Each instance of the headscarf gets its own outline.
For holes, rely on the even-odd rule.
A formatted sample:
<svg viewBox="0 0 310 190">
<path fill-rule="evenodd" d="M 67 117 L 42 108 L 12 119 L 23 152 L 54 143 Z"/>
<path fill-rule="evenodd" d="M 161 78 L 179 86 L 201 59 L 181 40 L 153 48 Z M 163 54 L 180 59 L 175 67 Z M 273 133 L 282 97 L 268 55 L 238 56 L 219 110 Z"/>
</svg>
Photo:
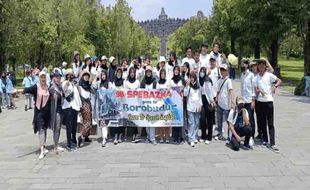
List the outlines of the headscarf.
<svg viewBox="0 0 310 190">
<path fill-rule="evenodd" d="M 158 83 L 161 84 L 165 84 L 166 82 L 166 73 L 165 69 L 161 69 L 160 72 L 159 76 L 159 80 Z M 163 72 L 165 75 L 164 80 L 161 75 L 162 75 Z"/>
<path fill-rule="evenodd" d="M 177 84 L 181 79 L 180 67 L 179 66 L 175 66 L 173 69 L 173 75 L 172 79 L 175 84 Z M 178 69 L 179 70 L 179 74 L 177 75 L 175 75 L 175 70 Z"/>
<path fill-rule="evenodd" d="M 128 80 L 130 83 L 134 83 L 136 80 L 136 69 L 133 67 L 132 66 L 129 70 L 128 75 Z M 131 73 L 133 70 L 134 74 L 134 77 L 131 77 Z"/>
<path fill-rule="evenodd" d="M 91 85 L 89 81 L 85 81 L 83 77 L 85 75 L 89 75 L 90 78 L 90 74 L 88 72 L 84 72 L 86 73 L 83 73 L 79 82 L 79 86 L 81 86 L 84 90 L 89 91 L 91 90 Z"/>
<path fill-rule="evenodd" d="M 122 67 L 121 69 L 120 67 L 116 69 L 115 76 L 116 77 L 115 82 L 115 86 L 117 86 L 118 87 L 123 85 L 123 80 L 124 82 L 123 77 L 123 72 Z M 117 72 L 120 71 L 121 71 L 121 76 L 119 79 L 117 76 Z"/>
<path fill-rule="evenodd" d="M 196 89 L 200 88 L 199 87 L 197 80 L 197 76 L 196 73 L 192 72 L 190 74 L 190 78 L 193 78 L 194 79 L 194 83 L 193 85 L 191 81 L 190 83 L 190 87 L 196 90 Z"/>
</svg>

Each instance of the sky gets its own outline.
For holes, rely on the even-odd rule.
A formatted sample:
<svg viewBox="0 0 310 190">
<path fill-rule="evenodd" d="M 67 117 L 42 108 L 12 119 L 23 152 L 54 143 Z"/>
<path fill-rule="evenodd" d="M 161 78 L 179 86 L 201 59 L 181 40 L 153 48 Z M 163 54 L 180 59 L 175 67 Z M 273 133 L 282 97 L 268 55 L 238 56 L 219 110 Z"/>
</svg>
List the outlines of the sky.
<svg viewBox="0 0 310 190">
<path fill-rule="evenodd" d="M 192 16 L 196 16 L 199 10 L 203 11 L 204 15 L 207 16 L 211 14 L 212 5 L 214 0 L 126 0 L 131 8 L 132 6 L 132 14 L 133 18 L 137 21 L 142 21 L 146 20 L 157 19 L 161 11 L 161 8 L 164 7 L 165 11 L 169 18 L 189 18 Z M 101 3 L 106 6 L 110 5 L 114 5 L 116 0 L 101 0 Z"/>
</svg>

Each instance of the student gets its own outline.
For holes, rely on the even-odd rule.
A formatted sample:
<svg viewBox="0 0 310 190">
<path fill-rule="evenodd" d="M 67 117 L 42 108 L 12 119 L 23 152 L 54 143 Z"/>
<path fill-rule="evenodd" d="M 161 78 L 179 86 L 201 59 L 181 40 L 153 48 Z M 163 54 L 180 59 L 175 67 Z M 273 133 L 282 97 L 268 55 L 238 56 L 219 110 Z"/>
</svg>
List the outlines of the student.
<svg viewBox="0 0 310 190">
<path fill-rule="evenodd" d="M 90 132 L 92 125 L 92 113 L 91 100 L 90 102 L 91 96 L 91 85 L 89 79 L 90 81 L 90 74 L 88 70 L 86 69 L 81 72 L 80 77 L 79 84 L 78 88 L 80 96 L 82 102 L 81 113 L 83 120 L 83 126 L 80 130 L 80 135 L 78 138 L 78 147 L 80 148 L 83 143 L 84 145 L 84 142 L 92 142 L 89 138 Z"/>
<path fill-rule="evenodd" d="M 181 92 L 183 92 L 184 87 L 182 81 L 182 79 L 180 73 L 180 68 L 179 66 L 175 66 L 173 70 L 174 75 L 173 76 L 171 79 L 169 87 L 170 86 L 172 88 L 180 88 Z M 184 143 L 185 129 L 185 127 L 183 126 L 181 127 L 173 127 L 172 130 L 172 136 L 174 143 Z M 184 112 L 183 115 L 185 115 L 186 111 L 186 109 L 184 110 L 183 108 Z"/>
<path fill-rule="evenodd" d="M 98 74 L 94 81 L 92 83 L 92 87 L 94 90 L 103 89 L 110 89 L 111 87 L 111 83 L 109 82 L 108 75 L 106 70 L 102 70 L 100 74 Z M 108 120 L 102 120 L 96 116 L 97 120 L 98 118 L 99 127 L 101 128 L 102 136 L 102 147 L 105 147 L 107 142 L 108 132 Z M 94 106 L 97 107 L 97 106 L 98 105 Z"/>
<path fill-rule="evenodd" d="M 167 76 L 167 80 L 170 81 L 174 74 L 173 71 L 174 68 L 177 64 L 177 60 L 176 53 L 174 52 L 170 52 L 169 59 L 166 65 Z"/>
<path fill-rule="evenodd" d="M 213 45 L 212 52 L 211 50 L 210 57 L 213 57 L 216 61 L 217 67 L 221 65 L 222 64 L 221 53 L 220 55 L 219 50 L 220 46 L 218 42 L 215 42 Z"/>
<path fill-rule="evenodd" d="M 213 126 L 213 118 L 215 106 L 214 97 L 212 90 L 212 84 L 213 86 L 212 80 L 208 77 L 207 73 L 207 69 L 205 67 L 201 67 L 200 71 L 199 72 L 199 81 L 198 81 L 200 86 L 202 97 L 203 109 L 201 113 L 200 123 L 201 133 L 201 137 L 200 142 L 205 142 L 205 144 L 210 144 L 211 140 L 212 140 Z M 208 130 L 208 134 L 207 136 L 206 130 Z"/>
<path fill-rule="evenodd" d="M 23 93 L 29 93 L 33 95 L 34 97 L 35 106 L 34 113 L 33 125 L 34 133 L 39 135 L 40 152 L 39 159 L 43 159 L 49 151 L 46 148 L 47 128 L 48 130 L 50 119 L 50 95 L 46 81 L 46 73 L 42 71 L 41 71 L 39 75 L 39 84 L 34 85 L 28 88 L 24 89 Z"/>
<path fill-rule="evenodd" d="M 190 146 L 195 147 L 195 144 L 198 143 L 197 135 L 198 136 L 199 119 L 202 106 L 201 93 L 197 79 L 197 76 L 195 72 L 191 72 L 190 75 L 190 82 L 187 83 L 185 88 L 184 90 L 184 94 L 187 98 L 187 110 L 189 123 L 188 140 L 190 144 Z"/>
<path fill-rule="evenodd" d="M 183 66 L 182 65 L 182 70 L 181 77 L 183 86 L 185 87 L 188 82 L 189 84 L 190 78 L 190 67 L 188 62 L 185 62 Z M 184 117 L 184 139 L 186 135 L 189 127 L 188 120 L 188 112 L 184 111 L 187 110 L 187 97 L 185 96 L 183 96 L 183 105 L 184 115 L 183 113 Z"/>
<path fill-rule="evenodd" d="M 110 66 L 108 70 L 108 76 L 109 82 L 114 82 L 116 78 L 115 76 L 117 65 L 117 63 L 115 57 L 112 56 L 109 58 Z"/>
<path fill-rule="evenodd" d="M 140 88 L 148 90 L 156 89 L 156 84 L 157 86 L 156 80 L 153 76 L 152 68 L 151 66 L 147 66 L 145 70 L 145 76 L 142 82 L 141 83 Z M 155 137 L 155 128 L 153 127 L 146 127 L 146 129 L 147 137 L 146 142 L 150 142 L 154 145 L 158 144 L 157 143 Z"/>
<path fill-rule="evenodd" d="M 195 52 L 194 57 L 195 62 L 194 69 L 195 72 L 198 76 L 199 69 L 201 66 L 200 60 L 200 56 L 199 52 Z"/>
<path fill-rule="evenodd" d="M 78 88 L 74 81 L 74 76 L 73 71 L 72 69 L 68 69 L 65 76 L 65 80 L 62 84 L 62 88 L 64 93 L 64 97 L 62 109 L 63 109 L 64 117 L 63 121 L 66 126 L 67 145 L 67 149 L 70 151 L 74 148 L 73 144 L 77 145 L 76 133 L 77 127 L 77 122 L 78 112 L 79 112 L 82 105 L 82 104 L 79 93 Z"/>
<path fill-rule="evenodd" d="M 138 89 L 140 88 L 140 84 L 139 80 L 136 79 L 136 69 L 134 67 L 130 67 L 128 77 L 126 81 L 125 80 L 124 88 L 127 89 Z M 135 127 L 128 127 L 127 133 L 128 131 L 128 133 L 133 135 L 132 140 L 133 143 L 137 143 L 141 141 L 140 134 L 141 136 L 141 128 Z"/>
<path fill-rule="evenodd" d="M 116 78 L 114 82 L 109 84 L 111 85 L 110 88 L 117 90 L 124 90 L 124 86 L 123 71 L 121 67 L 118 67 L 116 70 Z M 112 135 L 114 135 L 114 142 L 113 140 L 114 145 L 118 145 L 117 144 L 122 142 L 122 136 L 124 129 L 123 125 L 118 127 L 112 127 L 111 130 Z"/>
<path fill-rule="evenodd" d="M 167 70 L 163 69 L 161 70 L 160 71 L 160 77 L 156 86 L 156 89 L 166 89 L 170 88 L 169 83 L 166 79 L 166 71 Z M 170 127 L 160 127 L 159 130 L 160 143 L 169 143 L 170 133 Z"/>
<path fill-rule="evenodd" d="M 3 72 L 1 77 L 2 83 L 2 104 L 3 108 L 12 109 L 16 109 L 15 104 L 12 96 L 13 96 L 14 89 L 13 84 L 11 80 L 8 75 L 4 72 Z"/>
<path fill-rule="evenodd" d="M 28 69 L 26 72 L 26 77 L 24 77 L 22 84 L 24 88 L 28 88 L 34 85 L 35 84 L 31 76 L 31 73 Z M 25 94 L 25 111 L 29 110 L 27 109 L 32 109 L 32 95 L 30 94 Z"/>
<path fill-rule="evenodd" d="M 92 61 L 90 55 L 86 54 L 85 56 L 84 54 L 84 63 L 82 69 L 82 71 L 87 70 L 91 75 L 92 65 Z"/>
<path fill-rule="evenodd" d="M 232 136 L 230 142 L 231 145 L 233 150 L 238 151 L 240 147 L 241 137 L 245 137 L 244 143 L 243 146 L 245 150 L 248 150 L 253 148 L 249 145 L 249 141 L 252 134 L 252 129 L 250 126 L 249 115 L 247 111 L 244 107 L 245 101 L 243 97 L 238 97 L 237 100 L 237 106 L 233 109 L 230 110 L 229 115 L 227 120 L 228 122 L 229 129 L 232 133 Z"/>
<path fill-rule="evenodd" d="M 166 68 L 166 60 L 164 56 L 160 56 L 159 62 L 158 63 L 156 67 L 156 68 L 153 69 L 153 73 L 154 73 L 155 80 L 159 80 L 160 76 L 160 72 L 161 70 Z"/>
<path fill-rule="evenodd" d="M 51 85 L 49 89 L 51 98 L 50 121 L 50 126 L 53 132 L 54 150 L 57 155 L 59 151 L 61 152 L 65 151 L 63 150 L 65 149 L 59 146 L 59 142 L 61 127 L 63 115 L 62 104 L 63 106 L 63 91 L 61 85 L 61 75 L 58 71 L 54 69 L 54 71 L 51 76 L 52 80 L 52 81 Z"/>
<path fill-rule="evenodd" d="M 241 96 L 244 97 L 245 102 L 244 107 L 247 111 L 249 115 L 250 122 L 252 130 L 252 135 L 250 139 L 250 145 L 253 145 L 253 141 L 255 133 L 255 122 L 254 118 L 255 98 L 255 90 L 254 86 L 255 80 L 254 74 L 250 71 L 249 70 L 249 65 L 250 61 L 248 59 L 244 59 L 242 60 L 241 61 L 241 72 L 242 70 L 241 77 Z"/>
<path fill-rule="evenodd" d="M 221 63 L 220 67 L 220 71 L 222 78 L 221 77 L 218 81 L 217 87 L 218 86 L 216 99 L 217 101 L 217 117 L 218 133 L 216 137 L 215 136 L 215 140 L 225 140 L 222 133 L 223 121 L 223 114 L 224 116 L 224 121 L 227 121 L 227 117 L 229 113 L 229 110 L 233 107 L 234 103 L 232 102 L 233 98 L 232 99 L 233 88 L 231 80 L 228 76 L 228 69 L 227 65 Z M 228 132 L 228 138 L 226 142 L 227 144 L 229 141 L 229 130 Z"/>
<path fill-rule="evenodd" d="M 77 81 L 78 81 L 79 75 L 82 70 L 83 64 L 80 58 L 80 53 L 78 51 L 74 51 L 74 55 L 73 58 L 74 60 L 72 64 L 73 73 L 76 80 Z"/>
<path fill-rule="evenodd" d="M 200 61 L 201 65 L 199 66 L 204 67 L 206 67 L 204 68 L 209 69 L 210 67 L 210 55 L 208 53 L 208 45 L 207 43 L 203 43 L 201 46 L 200 55 L 200 59 L 199 57 Z"/>
<path fill-rule="evenodd" d="M 192 56 L 192 49 L 191 47 L 187 47 L 185 51 L 186 51 L 186 57 L 182 59 L 182 64 L 183 66 L 185 62 L 186 64 L 186 62 L 189 63 L 190 69 L 190 70 L 194 70 L 195 66 L 195 61 Z"/>
<path fill-rule="evenodd" d="M 270 147 L 274 152 L 279 153 L 279 149 L 275 146 L 275 139 L 274 116 L 274 107 L 273 103 L 274 99 L 273 95 L 275 94 L 277 87 L 281 84 L 281 80 L 271 73 L 267 71 L 267 63 L 264 59 L 257 60 L 258 68 L 258 74 L 255 81 L 255 86 L 257 97 L 257 119 L 258 125 L 262 130 L 262 137 L 264 145 L 268 146 L 267 142 L 270 142 Z M 267 134 L 267 124 L 269 129 Z M 269 139 L 267 138 L 269 134 Z"/>
</svg>

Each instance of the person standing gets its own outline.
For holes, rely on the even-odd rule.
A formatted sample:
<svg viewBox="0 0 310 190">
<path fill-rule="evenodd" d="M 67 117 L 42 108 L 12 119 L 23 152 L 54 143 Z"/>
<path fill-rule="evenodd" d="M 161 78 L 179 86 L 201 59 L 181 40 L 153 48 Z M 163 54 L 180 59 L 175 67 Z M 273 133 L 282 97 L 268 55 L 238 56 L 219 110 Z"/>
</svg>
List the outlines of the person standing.
<svg viewBox="0 0 310 190">
<path fill-rule="evenodd" d="M 209 69 L 210 67 L 210 55 L 208 53 L 208 45 L 207 43 L 203 43 L 201 46 L 200 55 L 200 59 L 199 57 L 200 61 L 201 65 L 199 66 L 204 67 L 206 67 L 204 68 Z"/>
<path fill-rule="evenodd" d="M 39 133 L 39 138 L 40 152 L 39 159 L 43 159 L 49 151 L 46 148 L 47 128 L 48 130 L 50 119 L 50 94 L 48 89 L 46 74 L 45 72 L 41 71 L 39 75 L 39 84 L 34 85 L 28 88 L 25 88 L 23 92 L 24 94 L 28 93 L 33 95 L 35 104 L 34 115 L 33 123 L 34 127 L 34 132 L 35 134 Z"/>
<path fill-rule="evenodd" d="M 63 121 L 66 126 L 67 146 L 67 148 L 70 152 L 73 148 L 73 144 L 77 145 L 76 133 L 77 127 L 77 122 L 78 112 L 79 112 L 82 105 L 78 89 L 73 80 L 74 78 L 73 70 L 71 69 L 67 69 L 66 74 L 66 80 L 62 83 L 62 87 L 64 94 L 64 100 L 62 107 L 64 115 Z"/>
<path fill-rule="evenodd" d="M 219 67 L 222 63 L 221 54 L 219 52 L 220 46 L 218 42 L 215 42 L 213 45 L 212 52 L 211 50 L 210 57 L 213 57 L 214 58 L 216 62 L 216 66 Z"/>
<path fill-rule="evenodd" d="M 136 79 L 136 71 L 135 67 L 130 67 L 127 80 L 126 80 L 124 85 L 124 89 L 139 89 L 140 87 L 140 81 Z M 133 143 L 137 143 L 141 141 L 141 137 L 140 139 L 141 133 L 141 128 L 135 127 L 127 127 L 127 133 L 131 134 L 132 136 L 132 141 Z"/>
<path fill-rule="evenodd" d="M 166 70 L 164 69 L 163 68 L 160 72 L 160 77 L 156 86 L 156 89 L 168 89 L 170 88 L 169 83 L 166 79 Z M 165 143 L 163 142 L 169 143 L 170 133 L 170 129 L 172 128 L 168 127 L 160 127 L 159 129 L 160 143 Z"/>
<path fill-rule="evenodd" d="M 26 77 L 24 77 L 22 84 L 24 88 L 28 88 L 34 85 L 35 84 L 31 76 L 31 73 L 28 69 L 26 72 Z M 27 109 L 32 109 L 32 95 L 30 94 L 25 94 L 25 111 L 29 110 Z"/>
<path fill-rule="evenodd" d="M 193 55 L 192 49 L 191 47 L 187 47 L 185 51 L 186 51 L 186 57 L 182 59 L 182 65 L 185 65 L 183 64 L 187 62 L 188 64 L 189 62 L 189 66 L 191 71 L 194 70 L 195 66 L 195 64 L 196 64 L 194 59 L 193 58 L 192 53 Z"/>
<path fill-rule="evenodd" d="M 108 76 L 109 82 L 114 82 L 116 78 L 115 76 L 116 74 L 117 63 L 115 57 L 111 56 L 109 59 L 110 65 L 108 72 Z"/>
<path fill-rule="evenodd" d="M 83 64 L 80 58 L 80 53 L 78 51 L 74 51 L 74 55 L 73 57 L 74 61 L 72 65 L 73 72 L 74 76 L 76 82 L 78 82 L 79 75 L 82 70 Z"/>
<path fill-rule="evenodd" d="M 250 124 L 251 129 L 252 127 L 252 135 L 250 139 L 250 145 L 253 145 L 254 141 L 255 129 L 254 110 L 255 106 L 255 90 L 254 86 L 255 80 L 254 74 L 249 70 L 249 65 L 250 61 L 248 59 L 245 59 L 241 60 L 241 72 L 242 70 L 241 77 L 241 95 L 244 99 L 245 101 L 244 108 L 246 109 L 249 116 Z"/>
<path fill-rule="evenodd" d="M 53 132 L 54 147 L 54 151 L 55 151 L 57 155 L 59 151 L 63 152 L 64 150 L 63 148 L 59 146 L 59 141 L 61 128 L 63 115 L 62 104 L 63 106 L 63 91 L 61 85 L 61 74 L 57 71 L 59 70 L 54 70 L 51 77 L 52 81 L 51 85 L 49 89 L 51 99 L 50 120 L 50 126 Z"/>
<path fill-rule="evenodd" d="M 218 82 L 217 86 L 218 86 L 216 99 L 217 101 L 217 117 L 218 133 L 216 137 L 215 136 L 215 140 L 225 140 L 222 129 L 223 125 L 223 115 L 224 117 L 224 121 L 227 121 L 227 119 L 230 109 L 233 107 L 234 103 L 232 102 L 233 98 L 233 88 L 231 80 L 228 76 L 228 69 L 227 65 L 221 63 L 220 67 L 220 71 L 222 78 L 218 80 Z M 228 137 L 226 142 L 228 143 L 230 141 L 229 136 L 229 130 L 228 133 Z"/>
<path fill-rule="evenodd" d="M 156 89 L 157 84 L 156 80 L 153 76 L 152 68 L 151 66 L 147 66 L 145 70 L 145 76 L 141 83 L 140 88 L 148 90 Z M 157 143 L 155 137 L 155 128 L 153 127 L 148 127 L 147 125 L 146 129 L 147 137 L 146 142 L 150 142 L 154 145 L 158 144 Z"/>
<path fill-rule="evenodd" d="M 184 89 L 184 87 L 182 81 L 182 79 L 180 73 L 181 73 L 180 68 L 179 66 L 175 66 L 173 70 L 173 74 L 174 74 L 172 78 L 171 79 L 169 86 L 172 88 L 181 88 L 179 89 L 182 93 Z M 182 143 L 184 142 L 185 132 L 185 127 L 183 126 L 181 127 L 173 127 L 172 130 L 172 136 L 174 143 Z M 186 110 L 183 109 L 183 115 L 187 114 L 186 113 Z"/>
<path fill-rule="evenodd" d="M 91 85 L 89 79 L 90 81 L 90 74 L 88 70 L 83 70 L 80 75 L 79 85 L 78 87 L 80 95 L 81 100 L 82 102 L 81 113 L 83 120 L 83 126 L 80 130 L 80 135 L 78 138 L 78 147 L 82 147 L 80 146 L 86 142 L 92 142 L 89 138 L 90 132 L 92 125 L 92 116 L 91 97 Z"/>
<path fill-rule="evenodd" d="M 255 86 L 257 97 L 257 117 L 258 125 L 262 130 L 262 137 L 264 145 L 268 146 L 268 142 L 270 143 L 270 147 L 274 152 L 279 153 L 279 149 L 275 146 L 275 139 L 274 116 L 274 107 L 273 103 L 274 99 L 273 95 L 275 94 L 277 88 L 278 88 L 282 81 L 273 74 L 267 71 L 267 63 L 264 59 L 257 60 L 258 68 L 258 74 L 255 81 Z M 267 133 L 267 131 L 267 124 L 269 129 Z"/>
<path fill-rule="evenodd" d="M 189 124 L 188 140 L 190 144 L 190 146 L 195 147 L 195 146 L 198 142 L 197 136 L 198 138 L 199 119 L 202 106 L 201 93 L 197 79 L 197 76 L 195 72 L 191 72 L 190 75 L 190 80 L 186 85 L 185 89 L 184 90 L 184 94 L 187 98 L 187 108 Z"/>
<path fill-rule="evenodd" d="M 213 117 L 215 108 L 215 104 L 214 97 L 212 90 L 212 84 L 213 86 L 212 80 L 208 77 L 207 73 L 207 69 L 205 67 L 201 67 L 200 71 L 199 72 L 199 83 L 201 90 L 203 108 L 200 119 L 201 137 L 200 142 L 205 142 L 205 144 L 209 144 L 212 140 L 213 126 Z M 208 134 L 207 135 L 206 130 L 208 130 Z"/>
</svg>

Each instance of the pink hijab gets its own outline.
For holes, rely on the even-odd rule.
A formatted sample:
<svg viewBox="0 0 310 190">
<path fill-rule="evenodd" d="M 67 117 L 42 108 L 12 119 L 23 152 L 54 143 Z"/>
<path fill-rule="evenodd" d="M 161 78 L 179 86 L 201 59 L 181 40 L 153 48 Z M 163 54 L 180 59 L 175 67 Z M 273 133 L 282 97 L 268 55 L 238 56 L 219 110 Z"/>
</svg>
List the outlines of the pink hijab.
<svg viewBox="0 0 310 190">
<path fill-rule="evenodd" d="M 39 110 L 44 107 L 45 107 L 48 101 L 49 97 L 49 92 L 47 87 L 47 89 L 43 89 L 39 83 L 38 86 L 37 95 L 36 108 Z"/>
</svg>

